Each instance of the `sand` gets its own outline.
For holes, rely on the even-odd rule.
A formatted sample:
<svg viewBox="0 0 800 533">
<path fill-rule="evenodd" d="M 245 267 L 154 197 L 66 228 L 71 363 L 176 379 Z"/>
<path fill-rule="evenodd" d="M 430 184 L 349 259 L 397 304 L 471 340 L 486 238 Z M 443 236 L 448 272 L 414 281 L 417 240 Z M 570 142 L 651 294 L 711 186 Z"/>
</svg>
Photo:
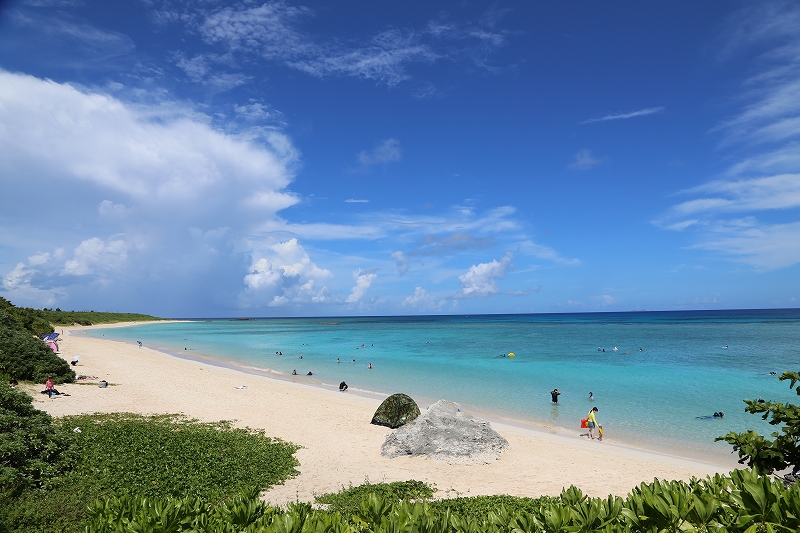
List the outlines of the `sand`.
<svg viewBox="0 0 800 533">
<path fill-rule="evenodd" d="M 492 422 L 492 426 L 509 441 L 511 448 L 501 454 L 499 461 L 483 465 L 450 465 L 418 457 L 385 458 L 380 455 L 381 446 L 391 429 L 369 424 L 380 400 L 302 383 L 304 376 L 277 379 L 178 357 L 136 345 L 75 335 L 83 327 L 59 328 L 64 331 L 60 356 L 69 361 L 76 354 L 82 355 L 75 372 L 107 380 L 111 386 L 99 389 L 95 380 L 89 384 L 63 384 L 57 388 L 70 396 L 51 399 L 33 393 L 35 406 L 57 416 L 94 412 L 179 413 L 205 421 L 233 420 L 237 426 L 265 429 L 266 434 L 303 446 L 296 455 L 300 463 L 298 476 L 264 493 L 270 503 L 281 504 L 292 501 L 313 501 L 314 496 L 355 484 L 415 480 L 434 484 L 440 497 L 504 494 L 533 497 L 559 494 L 563 488 L 573 484 L 592 496 L 624 495 L 641 482 L 659 479 L 687 479 L 731 470 L 736 462 L 713 464 L 631 448 L 617 444 L 607 435 L 603 442 L 592 441 L 575 433 L 558 433 L 544 429 Z"/>
</svg>

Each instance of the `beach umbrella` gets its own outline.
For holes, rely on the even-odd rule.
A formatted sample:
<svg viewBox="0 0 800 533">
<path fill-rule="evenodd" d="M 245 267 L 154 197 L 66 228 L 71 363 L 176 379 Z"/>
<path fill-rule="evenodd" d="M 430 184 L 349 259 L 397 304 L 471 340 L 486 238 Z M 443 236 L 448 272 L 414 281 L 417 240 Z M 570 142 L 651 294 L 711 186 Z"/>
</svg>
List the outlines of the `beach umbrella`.
<svg viewBox="0 0 800 533">
<path fill-rule="evenodd" d="M 395 429 L 416 419 L 420 414 L 420 409 L 414 400 L 405 394 L 399 393 L 390 396 L 384 400 L 376 411 L 372 419 L 371 424 L 386 426 Z"/>
</svg>

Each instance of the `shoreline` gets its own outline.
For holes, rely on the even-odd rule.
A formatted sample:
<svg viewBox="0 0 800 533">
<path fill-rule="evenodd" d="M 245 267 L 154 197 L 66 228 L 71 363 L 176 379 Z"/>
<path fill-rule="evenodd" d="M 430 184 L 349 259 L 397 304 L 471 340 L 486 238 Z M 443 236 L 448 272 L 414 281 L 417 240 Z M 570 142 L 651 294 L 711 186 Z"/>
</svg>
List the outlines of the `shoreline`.
<svg viewBox="0 0 800 533">
<path fill-rule="evenodd" d="M 293 375 L 270 368 L 263 368 L 245 365 L 201 352 L 186 352 L 159 346 L 147 346 L 151 349 L 178 359 L 224 368 L 266 378 L 328 390 L 336 389 L 338 385 L 334 382 L 328 383 L 313 377 L 307 382 L 308 375 Z M 512 430 L 518 430 L 536 435 L 556 435 L 561 438 L 579 441 L 588 440 L 580 437 L 574 429 L 511 417 L 502 412 L 462 403 L 464 410 L 495 425 L 503 425 Z M 635 452 L 643 452 L 671 458 L 681 461 L 693 461 L 716 466 L 729 470 L 739 466 L 734 455 L 724 458 L 715 454 L 698 452 L 693 454 L 680 446 L 680 441 L 672 441 L 679 447 L 670 446 L 669 442 L 658 448 L 644 446 L 638 443 L 612 438 L 609 446 L 618 447 Z M 349 393 L 371 399 L 381 401 L 392 394 L 387 392 L 349 387 Z M 104 324 L 96 326 L 77 326 L 73 329 L 108 329 L 150 324 L 146 322 L 127 322 L 115 324 Z M 415 400 L 422 411 L 442 398 L 416 396 Z M 103 339 L 112 342 L 127 345 L 127 341 L 112 339 Z M 194 322 L 194 320 L 179 319 L 162 322 Z M 675 449 L 679 449 L 680 453 L 670 453 Z"/>
<path fill-rule="evenodd" d="M 483 465 L 449 465 L 422 458 L 403 457 L 391 459 L 380 456 L 380 446 L 391 429 L 368 424 L 384 395 L 362 391 L 357 394 L 339 392 L 321 384 L 304 383 L 280 373 L 247 370 L 215 360 L 197 359 L 108 339 L 79 335 L 80 331 L 140 324 L 138 323 L 64 327 L 61 357 L 68 360 L 79 352 L 83 357 L 75 372 L 104 378 L 112 385 L 105 390 L 79 383 L 60 386 L 71 396 L 52 400 L 35 397 L 35 404 L 55 416 L 92 412 L 181 413 L 204 421 L 235 420 L 236 426 L 266 429 L 266 434 L 303 446 L 297 453 L 300 475 L 267 491 L 265 498 L 271 502 L 312 501 L 315 495 L 369 482 L 417 480 L 430 482 L 447 495 L 508 494 L 522 496 L 557 495 L 566 486 L 575 485 L 593 496 L 623 495 L 641 482 L 659 479 L 687 479 L 731 471 L 736 463 L 724 465 L 637 448 L 607 440 L 601 443 L 561 432 L 555 428 L 537 427 L 491 417 L 469 410 L 487 421 L 511 443 L 511 449 L 502 453 L 498 461 Z"/>
</svg>

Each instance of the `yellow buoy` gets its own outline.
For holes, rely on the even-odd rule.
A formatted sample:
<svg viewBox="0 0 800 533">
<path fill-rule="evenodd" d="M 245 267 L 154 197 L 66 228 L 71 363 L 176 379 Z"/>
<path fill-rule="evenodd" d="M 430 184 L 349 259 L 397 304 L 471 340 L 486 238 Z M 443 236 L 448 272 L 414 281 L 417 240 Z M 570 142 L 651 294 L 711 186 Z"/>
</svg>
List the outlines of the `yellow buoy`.
<svg viewBox="0 0 800 533">
<path fill-rule="evenodd" d="M 515 353 L 512 352 L 508 354 L 508 357 L 513 357 L 511 358 L 515 357 Z"/>
</svg>

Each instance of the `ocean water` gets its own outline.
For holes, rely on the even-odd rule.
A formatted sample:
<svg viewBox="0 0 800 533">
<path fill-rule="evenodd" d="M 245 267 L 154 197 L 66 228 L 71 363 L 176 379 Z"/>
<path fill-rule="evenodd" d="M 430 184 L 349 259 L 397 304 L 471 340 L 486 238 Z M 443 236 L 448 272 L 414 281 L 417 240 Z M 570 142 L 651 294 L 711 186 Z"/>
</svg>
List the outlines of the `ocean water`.
<svg viewBox="0 0 800 533">
<path fill-rule="evenodd" d="M 89 331 L 88 335 L 126 342 L 142 341 L 146 346 L 185 356 L 204 357 L 256 371 L 270 369 L 295 381 L 333 387 L 344 379 L 353 391 L 409 394 L 423 406 L 443 398 L 461 403 L 464 409 L 485 416 L 579 433 L 579 421 L 595 405 L 607 440 L 676 455 L 729 462 L 731 447 L 713 439 L 730 431 L 756 430 L 766 434 L 776 429 L 744 411 L 743 398 L 800 402 L 795 392 L 773 374 L 800 368 L 800 310 L 727 311 L 400 317 L 211 319 Z M 557 407 L 551 404 L 549 391 L 557 387 L 562 393 Z M 725 419 L 697 419 L 724 409 Z M 588 401 L 591 390 L 596 400 Z"/>
</svg>

